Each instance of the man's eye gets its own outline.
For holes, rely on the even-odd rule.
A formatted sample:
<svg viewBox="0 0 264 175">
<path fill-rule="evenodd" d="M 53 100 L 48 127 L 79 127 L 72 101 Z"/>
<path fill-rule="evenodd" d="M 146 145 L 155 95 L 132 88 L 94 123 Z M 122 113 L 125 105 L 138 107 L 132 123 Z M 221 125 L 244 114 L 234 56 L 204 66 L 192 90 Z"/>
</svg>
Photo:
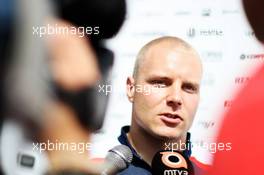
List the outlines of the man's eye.
<svg viewBox="0 0 264 175">
<path fill-rule="evenodd" d="M 152 83 L 154 86 L 154 87 L 158 88 L 162 88 L 166 86 L 166 83 L 164 81 L 158 80 L 155 80 L 151 81 L 151 85 Z"/>
<path fill-rule="evenodd" d="M 194 93 L 198 92 L 198 88 L 195 86 L 191 84 L 185 84 L 182 86 L 183 90 L 184 90 L 189 93 Z"/>
</svg>

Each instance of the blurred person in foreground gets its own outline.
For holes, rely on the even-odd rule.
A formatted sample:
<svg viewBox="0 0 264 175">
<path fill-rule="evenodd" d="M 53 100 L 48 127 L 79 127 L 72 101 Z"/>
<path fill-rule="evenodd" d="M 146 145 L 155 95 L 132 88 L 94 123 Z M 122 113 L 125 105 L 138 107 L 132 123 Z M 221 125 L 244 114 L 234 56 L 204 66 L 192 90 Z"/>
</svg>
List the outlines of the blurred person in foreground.
<svg viewBox="0 0 264 175">
<path fill-rule="evenodd" d="M 264 120 L 264 110 L 263 106 L 264 102 L 264 65 L 263 64 L 257 69 L 248 83 L 238 94 L 231 107 L 224 117 L 221 129 L 218 138 L 218 142 L 232 142 L 232 150 L 228 151 L 217 152 L 214 158 L 212 168 L 209 172 L 210 175 L 232 175 L 236 174 L 245 175 L 253 174 L 251 175 L 264 174 L 262 169 L 263 165 L 264 149 L 263 151 L 264 143 L 263 139 L 264 135 L 264 130 L 263 126 Z M 263 44 L 264 42 L 264 15 L 260 12 L 263 11 L 264 4 L 264 0 L 243 0 L 243 3 L 246 15 L 255 33 L 257 39 Z"/>
<path fill-rule="evenodd" d="M 124 126 L 118 139 L 120 143 L 129 147 L 133 154 L 133 160 L 130 166 L 119 174 L 130 174 L 151 175 L 151 163 L 154 156 L 158 151 L 166 149 L 165 145 L 171 143 L 179 147 L 170 148 L 182 152 L 189 160 L 191 155 L 190 134 L 188 131 L 192 124 L 199 103 L 200 95 L 200 84 L 202 76 L 202 64 L 198 54 L 188 43 L 179 38 L 167 36 L 155 39 L 146 44 L 139 52 L 136 59 L 133 76 L 127 78 L 127 95 L 128 99 L 132 104 L 132 119 L 131 126 Z M 195 174 L 199 174 L 203 171 L 198 165 L 202 165 L 196 160 L 192 158 L 192 163 L 194 168 Z M 180 147 L 184 143 L 186 147 Z M 144 91 L 146 89 L 151 91 Z"/>
<path fill-rule="evenodd" d="M 124 0 L 115 0 L 106 2 L 100 1 L 85 1 L 75 0 L 71 1 L 59 0 L 54 1 L 56 5 L 57 14 L 53 16 L 48 13 L 43 6 L 50 1 L 39 1 L 37 2 L 28 0 L 21 3 L 18 1 L 12 1 L 14 6 L 10 13 L 14 13 L 16 18 L 14 24 L 11 28 L 15 29 L 14 40 L 12 44 L 8 45 L 8 52 L 11 56 L 7 54 L 5 59 L 9 63 L 5 65 L 6 70 L 1 78 L 1 86 L 3 81 L 8 79 L 5 91 L 1 91 L 1 95 L 8 92 L 8 98 L 2 101 L 8 102 L 7 108 L 3 109 L 3 113 L 9 118 L 14 118 L 15 122 L 25 126 L 26 131 L 33 142 L 46 143 L 50 142 L 55 143 L 70 144 L 89 143 L 91 135 L 95 129 L 100 129 L 103 119 L 97 119 L 97 113 L 104 114 L 105 103 L 96 104 L 99 97 L 99 95 L 95 93 L 98 84 L 108 77 L 106 67 L 112 66 L 112 52 L 104 48 L 104 40 L 113 36 L 118 32 L 124 20 L 126 10 Z M 85 148 L 81 154 L 78 149 L 61 149 L 47 150 L 49 165 L 48 174 L 99 174 L 102 169 L 102 165 L 96 164 L 90 160 L 89 153 L 89 148 Z M 83 27 L 92 27 L 96 26 L 100 27 L 100 34 L 96 36 L 89 35 L 81 36 L 77 33 L 57 33 L 38 38 L 40 36 L 33 36 L 32 29 L 33 25 L 42 26 L 48 24 L 55 28 L 62 27 L 71 30 L 72 28 Z M 50 75 L 49 79 L 45 79 L 46 74 L 42 75 L 38 69 L 42 69 Z M 41 90 L 48 86 L 49 92 Z M 10 164 L 16 165 L 17 161 Z M 10 163 L 10 162 L 4 162 L 5 165 Z M 94 107 L 98 105 L 99 109 Z"/>
<path fill-rule="evenodd" d="M 63 34 L 59 34 L 48 37 L 47 41 L 51 56 L 51 68 L 54 80 L 59 86 L 69 92 L 77 92 L 88 87 L 95 85 L 101 76 L 95 52 L 91 43 L 88 39 L 73 34 L 64 36 Z M 43 115 L 43 125 L 40 127 L 39 132 L 38 140 L 42 142 L 47 142 L 47 141 L 55 143 L 57 141 L 61 143 L 77 143 L 75 144 L 84 143 L 89 143 L 91 133 L 78 119 L 77 113 L 71 106 L 60 99 L 58 99 L 47 105 L 45 112 Z M 85 148 L 83 153 L 79 153 L 78 149 L 65 150 L 64 149 L 47 151 L 50 164 L 50 171 L 54 173 L 61 172 L 78 172 L 99 174 L 100 169 L 98 164 L 98 169 L 95 169 L 95 164 L 89 158 L 89 151 Z M 69 27 L 74 26 L 68 22 L 59 19 L 52 21 L 59 26 Z"/>
</svg>

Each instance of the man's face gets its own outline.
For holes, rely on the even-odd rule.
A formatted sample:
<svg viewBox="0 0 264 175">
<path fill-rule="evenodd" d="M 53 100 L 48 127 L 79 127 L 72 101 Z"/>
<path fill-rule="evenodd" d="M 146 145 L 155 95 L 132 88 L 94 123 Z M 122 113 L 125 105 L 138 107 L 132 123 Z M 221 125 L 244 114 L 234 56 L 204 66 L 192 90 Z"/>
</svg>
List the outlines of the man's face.
<svg viewBox="0 0 264 175">
<path fill-rule="evenodd" d="M 185 136 L 193 121 L 197 108 L 199 100 L 199 87 L 202 74 L 202 67 L 197 54 L 182 48 L 173 48 L 165 43 L 160 43 L 155 45 L 146 53 L 143 61 L 139 67 L 138 73 L 135 79 L 130 77 L 132 87 L 128 91 L 129 100 L 133 103 L 133 118 L 132 127 L 140 127 L 155 137 L 163 139 L 177 139 Z M 152 91 L 145 92 L 141 89 L 145 89 L 144 88 Z"/>
</svg>

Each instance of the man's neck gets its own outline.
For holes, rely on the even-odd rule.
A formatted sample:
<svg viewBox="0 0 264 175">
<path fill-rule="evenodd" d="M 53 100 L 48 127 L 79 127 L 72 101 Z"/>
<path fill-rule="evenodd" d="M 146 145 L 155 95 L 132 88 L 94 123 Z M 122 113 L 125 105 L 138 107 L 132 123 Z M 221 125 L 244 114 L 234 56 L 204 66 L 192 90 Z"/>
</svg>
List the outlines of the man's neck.
<svg viewBox="0 0 264 175">
<path fill-rule="evenodd" d="M 132 125 L 128 134 L 127 135 L 129 141 L 132 146 L 141 158 L 145 161 L 150 165 L 154 155 L 158 152 L 158 151 L 167 149 L 169 148 L 168 145 L 172 146 L 172 142 L 175 145 L 180 145 L 180 143 L 186 143 L 186 136 L 182 137 L 184 138 L 176 139 L 161 139 L 154 137 L 143 129 L 139 127 L 136 127 Z M 175 149 L 175 147 L 173 149 L 178 151 L 182 151 L 184 150 Z"/>
</svg>

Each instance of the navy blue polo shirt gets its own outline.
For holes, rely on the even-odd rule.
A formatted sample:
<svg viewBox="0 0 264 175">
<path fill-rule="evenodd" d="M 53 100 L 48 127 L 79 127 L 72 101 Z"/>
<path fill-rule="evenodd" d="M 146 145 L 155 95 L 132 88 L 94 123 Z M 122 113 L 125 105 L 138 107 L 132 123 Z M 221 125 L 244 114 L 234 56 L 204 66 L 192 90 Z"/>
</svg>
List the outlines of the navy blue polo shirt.
<svg viewBox="0 0 264 175">
<path fill-rule="evenodd" d="M 133 159 L 131 163 L 128 167 L 128 168 L 117 174 L 120 175 L 151 175 L 151 167 L 139 156 L 135 150 L 128 141 L 127 134 L 129 131 L 130 127 L 128 126 L 123 126 L 121 130 L 121 134 L 118 138 L 119 142 L 124 145 L 128 146 L 131 150 L 133 155 Z M 184 151 L 183 152 L 184 155 L 189 158 L 191 154 L 191 150 L 191 146 L 187 146 L 190 144 L 191 144 L 190 139 L 190 133 L 187 133 L 187 137 L 186 141 L 187 147 L 188 148 L 190 147 L 190 149 L 187 149 Z M 194 164 L 194 172 L 200 172 L 200 170 L 196 170 L 197 168 Z M 199 174 L 201 173 L 195 173 L 195 175 Z"/>
</svg>

